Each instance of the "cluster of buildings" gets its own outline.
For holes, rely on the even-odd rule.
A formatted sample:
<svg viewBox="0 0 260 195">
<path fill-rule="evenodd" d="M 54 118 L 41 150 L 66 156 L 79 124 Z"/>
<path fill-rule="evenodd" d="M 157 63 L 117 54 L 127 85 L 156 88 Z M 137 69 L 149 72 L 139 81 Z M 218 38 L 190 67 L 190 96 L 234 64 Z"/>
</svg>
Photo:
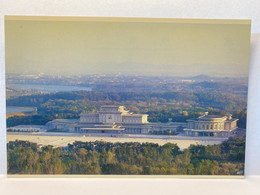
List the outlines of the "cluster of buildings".
<svg viewBox="0 0 260 195">
<path fill-rule="evenodd" d="M 169 123 L 152 123 L 148 122 L 148 114 L 135 114 L 129 111 L 123 106 L 102 106 L 100 111 L 96 113 L 85 113 L 81 114 L 79 120 L 59 119 L 54 120 L 47 123 L 46 125 L 48 129 L 61 129 L 66 130 L 70 132 L 89 133 L 101 133 L 124 134 L 147 134 L 151 133 L 158 134 L 162 134 L 166 132 L 175 132 L 179 129 L 187 128 L 187 123 L 167 122 Z"/>
<path fill-rule="evenodd" d="M 46 124 L 46 128 L 49 129 L 62 130 L 70 132 L 87 133 L 99 133 L 122 134 L 163 134 L 167 133 L 172 134 L 176 133 L 178 131 L 184 131 L 184 135 L 189 136 L 193 136 L 197 137 L 201 136 L 228 137 L 232 134 L 230 133 L 237 128 L 237 119 L 232 119 L 232 115 L 207 115 L 207 113 L 197 118 L 187 120 L 187 123 L 181 123 L 169 121 L 168 123 L 152 123 L 148 122 L 148 114 L 135 114 L 129 111 L 123 106 L 102 106 L 100 111 L 96 113 L 85 113 L 81 114 L 79 120 L 75 119 L 58 119 L 51 121 Z"/>
</svg>

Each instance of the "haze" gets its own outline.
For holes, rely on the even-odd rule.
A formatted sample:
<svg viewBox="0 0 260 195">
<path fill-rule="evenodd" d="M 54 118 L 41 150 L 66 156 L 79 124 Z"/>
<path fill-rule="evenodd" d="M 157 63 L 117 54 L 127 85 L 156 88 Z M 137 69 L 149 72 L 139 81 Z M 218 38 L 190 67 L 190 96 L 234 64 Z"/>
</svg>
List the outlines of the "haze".
<svg viewBox="0 0 260 195">
<path fill-rule="evenodd" d="M 81 74 L 92 74 L 105 73 L 109 74 L 118 73 L 127 74 L 192 76 L 202 74 L 214 76 L 247 76 L 249 63 L 250 37 L 250 24 L 227 24 L 183 23 L 119 22 L 85 21 L 58 21 L 6 20 L 5 26 L 6 62 L 6 73 L 22 73 L 27 71 L 34 73 Z"/>
</svg>

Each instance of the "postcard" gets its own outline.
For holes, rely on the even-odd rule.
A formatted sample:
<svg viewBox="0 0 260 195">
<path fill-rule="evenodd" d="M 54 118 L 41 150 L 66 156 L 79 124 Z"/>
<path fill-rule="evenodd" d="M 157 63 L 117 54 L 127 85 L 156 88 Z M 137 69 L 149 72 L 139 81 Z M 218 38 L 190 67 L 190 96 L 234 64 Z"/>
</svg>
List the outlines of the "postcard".
<svg viewBox="0 0 260 195">
<path fill-rule="evenodd" d="M 6 93 L 7 153 L 9 175 L 20 176 L 28 175 L 103 176 L 119 175 L 127 177 L 136 176 L 226 176 L 240 177 L 244 175 L 247 99 L 251 20 L 243 20 L 134 18 L 12 16 L 5 16 Z"/>
</svg>

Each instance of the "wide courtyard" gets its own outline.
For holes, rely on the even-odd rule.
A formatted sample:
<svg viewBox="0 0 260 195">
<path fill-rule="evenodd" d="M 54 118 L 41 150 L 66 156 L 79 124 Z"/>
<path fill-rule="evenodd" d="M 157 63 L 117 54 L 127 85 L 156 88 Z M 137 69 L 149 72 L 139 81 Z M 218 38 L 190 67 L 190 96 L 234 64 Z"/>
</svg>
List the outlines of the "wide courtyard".
<svg viewBox="0 0 260 195">
<path fill-rule="evenodd" d="M 116 143 L 117 142 L 123 143 L 128 142 L 134 142 L 145 143 L 147 142 L 152 143 L 156 143 L 160 145 L 163 145 L 167 143 L 173 143 L 178 145 L 181 150 L 188 148 L 192 144 L 197 145 L 210 145 L 219 144 L 226 140 L 225 138 L 220 139 L 212 138 L 204 138 L 206 137 L 201 138 L 195 137 L 160 135 L 136 135 L 132 134 L 126 135 L 117 135 L 91 134 L 67 133 L 53 133 L 47 132 L 29 133 L 7 132 L 7 142 L 11 141 L 20 140 L 28 141 L 32 142 L 46 146 L 47 145 L 51 145 L 55 147 L 65 147 L 69 144 L 71 144 L 76 141 L 88 142 L 101 141 Z"/>
</svg>

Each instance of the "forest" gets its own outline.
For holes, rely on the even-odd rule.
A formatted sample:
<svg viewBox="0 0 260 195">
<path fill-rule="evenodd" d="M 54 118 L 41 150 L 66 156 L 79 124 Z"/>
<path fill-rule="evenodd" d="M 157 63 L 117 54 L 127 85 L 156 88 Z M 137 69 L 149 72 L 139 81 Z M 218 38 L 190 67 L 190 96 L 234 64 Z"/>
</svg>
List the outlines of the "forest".
<svg viewBox="0 0 260 195">
<path fill-rule="evenodd" d="M 168 143 L 164 145 L 160 145 L 152 143 L 138 143 L 134 142 L 124 143 L 112 143 L 100 141 L 90 142 L 75 142 L 64 148 L 55 148 L 51 146 L 45 146 L 41 147 L 35 143 L 24 141 L 12 141 L 7 144 L 8 152 L 8 173 L 11 174 L 109 174 L 132 175 L 236 175 L 243 174 L 245 155 L 245 137 L 241 138 L 232 138 L 218 145 L 210 145 L 206 146 L 200 145 L 191 145 L 188 149 L 180 150 L 176 144 Z"/>
<path fill-rule="evenodd" d="M 46 94 L 24 95 L 25 96 L 12 97 L 7 100 L 7 106 L 16 106 L 37 107 L 43 104 L 51 104 L 55 100 L 65 100 L 70 101 L 83 100 L 87 100 L 91 102 L 111 102 L 126 103 L 130 101 L 138 104 L 139 102 L 144 103 L 148 106 L 152 104 L 169 104 L 187 106 L 193 106 L 210 107 L 223 110 L 229 110 L 242 109 L 246 104 L 246 100 L 229 94 L 219 93 L 212 93 L 174 92 L 117 92 L 119 93 L 111 92 L 85 91 L 76 91 L 74 92 L 62 92 Z"/>
<path fill-rule="evenodd" d="M 54 119 L 61 118 L 69 119 L 74 118 L 79 118 L 79 115 L 83 112 L 95 112 L 99 110 L 102 105 L 124 105 L 131 111 L 135 113 L 140 113 L 149 114 L 149 122 L 168 122 L 169 118 L 177 122 L 185 122 L 186 119 L 200 116 L 204 112 L 209 112 L 209 114 L 225 114 L 229 112 L 235 117 L 239 119 L 238 126 L 244 128 L 246 127 L 246 100 L 230 94 L 214 93 L 203 93 L 181 92 L 116 92 L 79 91 L 78 91 L 73 92 L 62 92 L 46 94 L 39 94 L 10 97 L 7 101 L 7 106 L 19 106 L 36 107 L 38 111 L 30 116 L 15 116 L 7 119 L 7 127 L 23 124 L 33 125 L 43 125 L 47 122 Z"/>
</svg>

